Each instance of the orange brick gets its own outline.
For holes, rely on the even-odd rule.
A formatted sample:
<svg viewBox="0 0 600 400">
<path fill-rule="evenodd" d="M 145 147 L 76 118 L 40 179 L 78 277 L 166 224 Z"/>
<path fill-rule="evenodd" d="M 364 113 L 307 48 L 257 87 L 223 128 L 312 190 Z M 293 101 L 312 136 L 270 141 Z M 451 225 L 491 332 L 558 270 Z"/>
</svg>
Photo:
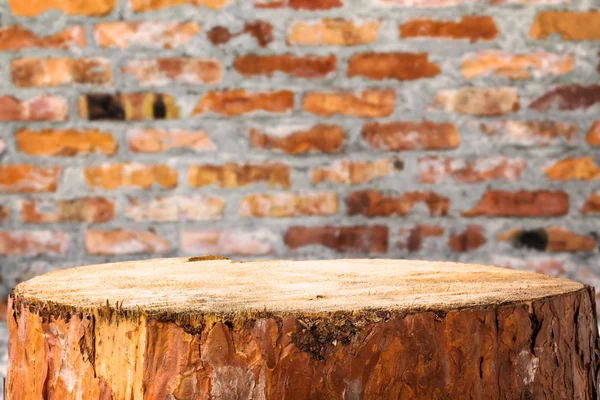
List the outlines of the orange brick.
<svg viewBox="0 0 600 400">
<path fill-rule="evenodd" d="M 188 5 L 196 7 L 205 7 L 213 10 L 222 8 L 231 3 L 231 0 L 129 0 L 131 8 L 136 13 L 160 10 L 166 8 L 184 5 Z"/>
<path fill-rule="evenodd" d="M 69 0 L 36 0 L 32 1 L 12 0 L 8 0 L 9 9 L 14 15 L 24 17 L 34 17 L 51 10 L 56 9 L 65 14 L 70 15 L 93 16 L 101 16 L 108 15 L 115 7 L 117 0 L 97 0 L 91 1 Z"/>
<path fill-rule="evenodd" d="M 113 94 L 91 93 L 82 95 L 78 98 L 78 113 L 81 118 L 91 120 L 115 120 L 136 121 L 166 119 L 175 119 L 179 118 L 179 108 L 173 96 L 160 93 L 131 93 Z"/>
<path fill-rule="evenodd" d="M 102 197 L 90 197 L 70 200 L 23 200 L 20 204 L 20 217 L 22 222 L 29 223 L 50 223 L 73 222 L 81 222 L 100 223 L 109 221 L 113 219 L 115 214 L 115 205 L 113 201 Z"/>
<path fill-rule="evenodd" d="M 302 102 L 304 111 L 314 114 L 328 117 L 337 114 L 358 117 L 381 117 L 390 115 L 393 112 L 395 103 L 395 93 L 393 90 L 373 89 L 367 89 L 357 93 L 349 92 L 311 92 L 304 95 Z"/>
<path fill-rule="evenodd" d="M 442 227 L 434 225 L 417 225 L 410 228 L 402 228 L 399 232 L 399 240 L 396 246 L 401 249 L 405 249 L 411 252 L 414 252 L 422 250 L 424 242 L 429 238 L 442 236 L 444 234 L 444 230 Z"/>
<path fill-rule="evenodd" d="M 497 116 L 507 114 L 519 110 L 519 97 L 516 88 L 464 88 L 456 90 L 442 90 L 437 92 L 434 98 L 434 107 L 441 108 L 448 112 L 480 116 Z"/>
<path fill-rule="evenodd" d="M 351 46 L 372 43 L 377 39 L 381 22 L 377 20 L 363 20 L 323 19 L 324 20 L 302 21 L 294 22 L 290 27 L 287 34 L 287 45 L 316 46 L 328 45 L 337 46 Z"/>
<path fill-rule="evenodd" d="M 253 147 L 261 149 L 279 150 L 287 154 L 301 154 L 311 152 L 335 153 L 340 151 L 343 145 L 345 138 L 344 130 L 339 125 L 318 124 L 308 128 L 287 126 L 272 128 L 268 128 L 263 132 L 257 129 L 250 129 L 249 137 L 250 143 Z"/>
<path fill-rule="evenodd" d="M 232 255 L 241 256 L 253 256 L 271 254 L 274 252 L 273 245 L 276 239 L 273 233 L 265 229 L 256 229 L 258 230 L 248 231 L 236 230 L 232 231 L 214 230 L 192 231 L 183 231 L 181 234 L 181 250 L 186 253 L 191 254 Z"/>
<path fill-rule="evenodd" d="M 346 199 L 347 211 L 348 215 L 356 215 L 361 214 L 369 217 L 398 215 L 403 216 L 409 214 L 413 209 L 417 203 L 424 203 L 428 210 L 429 216 L 446 216 L 449 210 L 450 202 L 447 197 L 431 192 L 408 192 L 396 197 L 374 190 L 364 190 L 360 191 L 351 192 Z"/>
<path fill-rule="evenodd" d="M 366 123 L 363 127 L 361 133 L 362 138 L 372 147 L 379 149 L 395 151 L 408 150 L 432 150 L 453 149 L 458 147 L 460 143 L 460 136 L 457 127 L 451 123 L 436 123 L 428 121 L 421 122 L 390 122 L 384 123 L 374 122 Z"/>
<path fill-rule="evenodd" d="M 73 59 L 66 58 L 54 59 L 28 58 L 30 59 L 20 59 L 11 61 L 11 79 L 13 84 L 18 87 L 59 86 L 73 84 L 85 84 L 102 85 L 111 83 L 112 79 L 112 74 L 109 60 L 103 58 Z"/>
<path fill-rule="evenodd" d="M 376 225 L 374 226 L 342 226 L 338 227 L 330 226 L 315 226 L 311 227 L 299 226 L 291 226 L 287 231 L 284 238 L 285 244 L 291 249 L 295 249 L 306 246 L 320 245 L 340 253 L 383 253 L 387 252 L 388 246 L 388 229 L 386 226 Z"/>
<path fill-rule="evenodd" d="M 148 153 L 155 153 L 178 149 L 187 149 L 196 152 L 206 152 L 215 151 L 217 148 L 205 131 L 199 130 L 195 131 L 189 130 L 164 130 L 148 128 L 134 128 L 127 131 L 127 138 L 129 150 L 133 152 Z"/>
<path fill-rule="evenodd" d="M 48 192 L 52 192 L 56 191 L 61 171 L 61 167 L 57 166 L 38 166 L 19 164 L 14 164 L 8 165 L 0 165 L 0 192 L 9 193 L 25 193 Z"/>
<path fill-rule="evenodd" d="M 84 168 L 84 177 L 88 187 L 109 190 L 114 190 L 123 187 L 133 187 L 137 188 L 148 189 L 155 185 L 162 188 L 171 189 L 177 186 L 178 179 L 177 172 L 168 166 L 163 164 L 147 165 L 136 163 L 116 163 L 114 164 L 104 164 L 92 166 L 88 166 Z"/>
<path fill-rule="evenodd" d="M 128 74 L 135 78 L 141 85 L 148 86 L 167 85 L 165 84 L 173 83 L 209 84 L 221 82 L 223 72 L 221 64 L 217 61 L 212 59 L 178 58 L 159 58 L 157 59 L 131 60 L 125 66 L 120 69 L 123 74 Z"/>
<path fill-rule="evenodd" d="M 480 128 L 485 135 L 496 138 L 508 143 L 529 146 L 546 146 L 550 145 L 571 143 L 577 131 L 577 126 L 573 124 L 553 122 L 551 121 L 529 121 L 525 122 L 519 121 L 497 121 L 495 122 L 488 122 L 480 124 Z"/>
<path fill-rule="evenodd" d="M 318 192 L 314 193 L 303 194 L 291 193 L 263 194 L 257 194 L 249 195 L 243 198 L 240 203 L 239 214 L 242 217 L 293 217 L 323 215 L 334 215 L 337 211 L 337 196 L 335 192 Z"/>
<path fill-rule="evenodd" d="M 484 216 L 493 217 L 553 217 L 567 215 L 569 208 L 569 197 L 564 191 L 549 191 L 545 190 L 529 191 L 516 191 L 488 190 L 471 210 L 462 212 L 462 215 L 466 217 Z"/>
<path fill-rule="evenodd" d="M 86 43 L 84 29 L 80 26 L 70 26 L 59 32 L 48 36 L 39 36 L 24 27 L 17 25 L 0 27 L 0 51 L 17 51 L 25 49 L 36 48 L 61 49 L 65 50 L 74 47 L 83 47 Z"/>
<path fill-rule="evenodd" d="M 31 156 L 67 156 L 86 155 L 96 153 L 112 156 L 116 153 L 118 146 L 110 132 L 102 132 L 98 130 L 49 130 L 33 131 L 25 128 L 19 130 L 15 133 L 15 137 L 17 150 Z"/>
<path fill-rule="evenodd" d="M 44 94 L 39 96 L 25 100 L 19 100 L 10 96 L 0 96 L 0 121 L 63 121 L 67 119 L 68 115 L 68 105 L 64 98 Z"/>
<path fill-rule="evenodd" d="M 594 121 L 587 132 L 586 137 L 586 142 L 591 146 L 600 146 L 600 121 Z"/>
<path fill-rule="evenodd" d="M 399 26 L 400 34 L 401 38 L 412 38 L 419 37 L 443 39 L 464 39 L 468 40 L 472 43 L 479 41 L 487 41 L 495 39 L 499 32 L 493 18 L 489 16 L 462 16 L 459 22 L 453 21 L 435 21 L 430 19 L 424 18 L 411 19 Z"/>
<path fill-rule="evenodd" d="M 569 157 L 558 161 L 545 168 L 544 171 L 549 180 L 554 181 L 581 180 L 585 180 L 587 181 L 594 180 L 600 177 L 600 168 L 596 163 L 592 157 Z"/>
<path fill-rule="evenodd" d="M 88 254 L 97 255 L 118 255 L 129 254 L 152 253 L 163 253 L 169 250 L 171 244 L 164 238 L 151 231 L 140 231 L 116 229 L 108 231 L 96 230 L 87 230 L 85 233 L 85 247 Z"/>
<path fill-rule="evenodd" d="M 39 230 L 35 231 L 0 231 L 0 255 L 11 256 L 24 256 L 55 255 L 61 255 L 66 254 L 69 246 L 69 237 L 63 232 L 52 230 Z"/>
<path fill-rule="evenodd" d="M 450 178 L 456 182 L 465 183 L 475 183 L 485 181 L 499 180 L 506 181 L 515 181 L 519 179 L 524 170 L 526 165 L 524 159 L 513 159 L 501 156 L 495 156 L 483 158 L 471 159 L 459 159 L 447 157 L 431 156 L 419 158 L 419 179 L 422 183 L 435 184 L 446 182 Z"/>
<path fill-rule="evenodd" d="M 584 110 L 594 106 L 600 103 L 600 85 L 596 84 L 591 85 L 569 84 L 552 88 L 531 102 L 528 108 L 541 112 L 549 111 L 555 108 L 564 111 Z"/>
<path fill-rule="evenodd" d="M 476 225 L 468 225 L 464 231 L 452 233 L 448 242 L 449 247 L 455 252 L 466 252 L 478 249 L 486 243 L 483 227 Z"/>
<path fill-rule="evenodd" d="M 140 47 L 166 49 L 179 48 L 189 43 L 196 35 L 200 31 L 200 27 L 197 23 L 193 22 L 155 21 L 139 21 L 129 22 L 112 21 L 108 22 L 102 22 L 95 25 L 94 36 L 96 41 L 101 48 L 115 48 L 126 49 L 132 47 Z"/>
<path fill-rule="evenodd" d="M 290 185 L 290 171 L 287 165 L 280 163 L 250 164 L 243 164 L 229 163 L 220 166 L 207 164 L 199 166 L 190 166 L 188 170 L 188 184 L 192 187 L 199 187 L 207 185 L 218 185 L 223 188 L 233 188 L 247 186 L 254 183 L 264 182 L 271 186 L 278 186 L 287 189 Z"/>
<path fill-rule="evenodd" d="M 374 162 L 340 160 L 332 163 L 329 168 L 317 168 L 312 171 L 311 178 L 311 183 L 316 184 L 326 181 L 342 184 L 357 184 L 364 183 L 383 178 L 393 173 L 395 169 L 402 169 L 403 165 L 401 161 L 397 160 L 382 159 Z"/>
<path fill-rule="evenodd" d="M 478 53 L 469 55 L 463 59 L 461 70 L 463 76 L 468 79 L 483 76 L 495 75 L 516 80 L 562 75 L 572 71 L 574 64 L 574 58 L 572 54 L 561 54 L 540 52 L 527 54 L 512 54 L 496 51 L 483 51 Z"/>
<path fill-rule="evenodd" d="M 294 96 L 292 92 L 287 90 L 261 93 L 256 92 L 248 93 L 244 90 L 235 90 L 206 93 L 201 97 L 192 114 L 194 116 L 209 112 L 227 116 L 236 116 L 260 111 L 272 113 L 283 113 L 291 111 L 294 105 Z"/>
<path fill-rule="evenodd" d="M 291 54 L 275 55 L 263 55 L 249 54 L 251 55 L 240 56 L 235 59 L 233 66 L 237 72 L 244 76 L 265 75 L 270 77 L 276 72 L 280 72 L 298 78 L 323 78 L 335 71 L 337 59 L 335 55 L 324 56 L 322 57 L 312 55 L 300 56 L 295 56 Z"/>
<path fill-rule="evenodd" d="M 548 10 L 538 12 L 532 25 L 529 32 L 529 37 L 535 39 L 547 39 L 550 35 L 557 34 L 564 40 L 572 41 L 575 40 L 600 40 L 600 12 L 594 11 L 582 11 L 580 12 L 574 11 Z"/>
<path fill-rule="evenodd" d="M 324 10 L 342 7 L 342 0 L 254 0 L 255 7 L 260 8 L 290 8 L 296 10 Z"/>
<path fill-rule="evenodd" d="M 224 210 L 225 204 L 224 200 L 218 197 L 202 196 L 173 196 L 169 197 L 158 197 L 147 200 L 129 198 L 129 205 L 126 210 L 126 216 L 130 219 L 136 221 L 171 221 L 200 220 L 217 220 L 221 218 Z"/>
<path fill-rule="evenodd" d="M 598 193 L 592 193 L 588 196 L 583 205 L 580 211 L 584 214 L 600 214 L 600 192 Z"/>
<path fill-rule="evenodd" d="M 538 250 L 552 252 L 584 252 L 588 253 L 594 251 L 596 244 L 596 240 L 591 236 L 578 234 L 563 228 L 557 227 L 548 227 L 543 229 L 527 230 L 517 228 L 497 234 L 497 241 L 511 241 L 513 246 L 519 248 L 532 248 Z"/>
<path fill-rule="evenodd" d="M 438 65 L 429 61 L 427 53 L 378 53 L 370 52 L 352 55 L 348 62 L 347 77 L 362 76 L 371 79 L 381 80 L 384 79 L 413 80 L 425 78 L 430 78 L 440 74 L 440 69 Z"/>
</svg>

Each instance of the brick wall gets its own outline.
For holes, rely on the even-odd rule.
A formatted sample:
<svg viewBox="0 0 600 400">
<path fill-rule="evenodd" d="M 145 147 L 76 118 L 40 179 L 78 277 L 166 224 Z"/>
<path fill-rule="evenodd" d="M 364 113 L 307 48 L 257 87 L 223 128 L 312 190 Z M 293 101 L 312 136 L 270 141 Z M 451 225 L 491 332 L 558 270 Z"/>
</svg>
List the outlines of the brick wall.
<svg viewBox="0 0 600 400">
<path fill-rule="evenodd" d="M 594 1 L 542 0 L 237 0 L 2 0 L 0 11 L 0 258 L 4 296 L 15 283 L 55 268 L 125 259 L 211 253 L 247 258 L 384 257 L 439 259 L 487 263 L 548 273 L 600 285 L 597 233 L 600 209 L 600 156 L 595 146 L 600 146 L 600 12 L 593 12 Z"/>
</svg>

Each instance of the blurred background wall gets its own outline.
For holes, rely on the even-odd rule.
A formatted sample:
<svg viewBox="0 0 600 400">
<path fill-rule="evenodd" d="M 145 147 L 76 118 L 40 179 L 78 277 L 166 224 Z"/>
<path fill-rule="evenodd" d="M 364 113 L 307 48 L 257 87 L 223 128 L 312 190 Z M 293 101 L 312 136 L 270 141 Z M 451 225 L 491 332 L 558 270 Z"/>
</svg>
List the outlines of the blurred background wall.
<svg viewBox="0 0 600 400">
<path fill-rule="evenodd" d="M 5 298 L 16 283 L 53 269 L 136 258 L 218 254 L 239 258 L 298 258 L 377 257 L 453 260 L 491 264 L 567 277 L 598 286 L 600 273 L 597 236 L 600 207 L 598 146 L 600 142 L 600 22 L 599 1 L 537 0 L 462 1 L 458 0 L 186 0 L 0 0 L 0 230 L 1 298 Z"/>
</svg>

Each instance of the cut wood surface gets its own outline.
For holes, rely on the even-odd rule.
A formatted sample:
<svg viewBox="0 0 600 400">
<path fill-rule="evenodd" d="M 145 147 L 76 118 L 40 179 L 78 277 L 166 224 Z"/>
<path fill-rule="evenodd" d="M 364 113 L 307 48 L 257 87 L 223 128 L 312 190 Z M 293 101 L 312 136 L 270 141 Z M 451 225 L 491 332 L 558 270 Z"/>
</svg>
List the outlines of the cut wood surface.
<svg viewBox="0 0 600 400">
<path fill-rule="evenodd" d="M 423 261 L 379 260 L 260 261 L 236 262 L 218 257 L 200 257 L 138 261 L 90 266 L 52 272 L 16 286 L 10 299 L 8 399 L 340 399 L 535 399 L 540 398 L 597 399 L 597 330 L 592 288 L 565 279 L 487 266 Z"/>
</svg>

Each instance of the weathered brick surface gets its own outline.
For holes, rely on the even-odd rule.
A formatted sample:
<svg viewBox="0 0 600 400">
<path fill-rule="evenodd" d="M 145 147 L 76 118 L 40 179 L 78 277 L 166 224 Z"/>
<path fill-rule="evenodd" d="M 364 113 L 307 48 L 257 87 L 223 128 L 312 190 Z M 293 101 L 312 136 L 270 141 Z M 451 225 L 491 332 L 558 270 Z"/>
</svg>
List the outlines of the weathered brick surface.
<svg viewBox="0 0 600 400">
<path fill-rule="evenodd" d="M 1 8 L 0 48 L 0 170 L 0 301 L 16 283 L 54 268 L 153 256 L 219 254 L 238 258 L 401 257 L 474 262 L 528 270 L 577 279 L 600 288 L 600 155 L 600 13 L 594 3 L 560 0 L 7 0 Z"/>
</svg>

